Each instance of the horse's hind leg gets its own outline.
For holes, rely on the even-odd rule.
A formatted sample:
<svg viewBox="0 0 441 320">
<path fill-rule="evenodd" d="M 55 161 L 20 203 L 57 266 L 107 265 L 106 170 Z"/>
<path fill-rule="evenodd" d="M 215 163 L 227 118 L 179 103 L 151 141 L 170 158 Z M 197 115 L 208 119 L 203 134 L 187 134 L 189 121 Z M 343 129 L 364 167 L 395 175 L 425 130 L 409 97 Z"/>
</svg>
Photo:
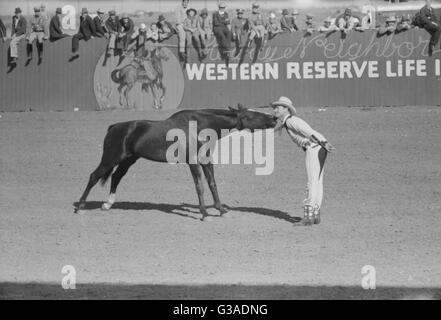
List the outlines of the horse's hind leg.
<svg viewBox="0 0 441 320">
<path fill-rule="evenodd" d="M 204 199 L 204 188 L 202 178 L 202 174 L 201 165 L 199 164 L 189 164 L 190 170 L 192 174 L 196 188 L 199 200 L 200 210 L 202 216 L 201 220 L 203 221 L 208 215 L 208 213 L 205 206 Z"/>
<path fill-rule="evenodd" d="M 113 174 L 111 180 L 111 185 L 109 197 L 107 202 L 103 203 L 102 208 L 104 210 L 110 210 L 115 201 L 115 196 L 117 187 L 121 180 L 127 172 L 130 167 L 138 160 L 138 157 L 136 157 L 132 156 L 123 160 L 118 166 L 114 173 Z"/>
<path fill-rule="evenodd" d="M 214 174 L 214 167 L 212 163 L 209 163 L 205 165 L 202 165 L 203 170 L 206 178 L 213 197 L 215 207 L 220 213 L 222 215 L 228 212 L 228 211 L 222 204 L 220 200 L 218 192 Z"/>
<path fill-rule="evenodd" d="M 102 164 L 104 163 L 100 163 L 100 164 L 96 170 L 90 175 L 89 181 L 84 192 L 83 193 L 79 201 L 79 203 L 76 209 L 75 208 L 75 213 L 77 213 L 81 210 L 84 209 L 86 200 L 91 190 L 101 178 L 109 176 L 112 170 L 113 170 L 113 166 L 106 166 Z"/>
</svg>

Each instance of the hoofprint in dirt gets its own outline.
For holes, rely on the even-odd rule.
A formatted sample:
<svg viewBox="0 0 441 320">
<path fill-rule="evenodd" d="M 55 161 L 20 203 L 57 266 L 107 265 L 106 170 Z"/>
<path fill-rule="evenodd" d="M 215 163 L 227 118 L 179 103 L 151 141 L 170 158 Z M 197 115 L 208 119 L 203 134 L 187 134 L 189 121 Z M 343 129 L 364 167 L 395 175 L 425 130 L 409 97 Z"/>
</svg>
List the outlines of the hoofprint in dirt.
<svg viewBox="0 0 441 320">
<path fill-rule="evenodd" d="M 280 138 L 276 133 L 274 174 L 267 176 L 255 176 L 255 166 L 241 165 L 220 165 L 215 168 L 221 200 L 232 208 L 228 218 L 214 218 L 209 222 L 199 222 L 196 193 L 189 171 L 184 166 L 138 161 L 121 182 L 114 207 L 110 212 L 102 212 L 100 208 L 108 193 L 108 185 L 104 188 L 96 187 L 91 194 L 86 215 L 73 215 L 73 205 L 78 199 L 90 173 L 100 161 L 103 138 L 109 125 L 116 122 L 138 119 L 165 119 L 171 112 L 125 112 L 3 113 L 0 122 L 0 179 L 0 283 L 44 283 L 61 284 L 63 266 L 72 265 L 76 268 L 77 284 L 85 286 L 98 283 L 121 284 L 222 284 L 286 285 L 314 287 L 327 286 L 358 287 L 361 283 L 363 265 L 375 266 L 377 286 L 433 288 L 441 288 L 440 248 L 441 206 L 441 147 L 439 140 L 441 129 L 441 107 L 405 107 L 400 108 L 329 108 L 324 111 L 299 107 L 299 114 L 325 135 L 337 149 L 328 159 L 325 168 L 325 191 L 322 224 L 312 227 L 298 226 L 296 217 L 301 217 L 306 182 L 303 152 L 294 146 L 285 132 Z M 217 211 L 211 208 L 209 214 L 218 215 Z M 206 199 L 211 201 L 207 187 Z"/>
</svg>

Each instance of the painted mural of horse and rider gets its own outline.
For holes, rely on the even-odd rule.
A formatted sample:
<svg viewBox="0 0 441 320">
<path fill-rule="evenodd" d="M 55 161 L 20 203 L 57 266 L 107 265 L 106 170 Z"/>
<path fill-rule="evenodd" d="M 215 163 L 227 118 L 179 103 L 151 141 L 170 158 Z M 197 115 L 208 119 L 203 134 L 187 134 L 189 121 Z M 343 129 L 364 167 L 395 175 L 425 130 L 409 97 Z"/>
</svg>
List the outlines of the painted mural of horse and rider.
<svg viewBox="0 0 441 320">
<path fill-rule="evenodd" d="M 110 77 L 114 83 L 118 84 L 119 100 L 120 105 L 126 108 L 134 108 L 134 103 L 130 94 L 132 90 L 137 83 L 141 83 L 141 92 L 153 95 L 154 104 L 153 107 L 156 109 L 162 109 L 166 93 L 166 88 L 164 84 L 164 74 L 163 61 L 168 61 L 169 57 L 166 51 L 161 47 L 155 47 L 149 50 L 149 49 L 143 47 L 142 50 L 136 51 L 129 64 L 121 68 L 114 69 L 111 73 Z"/>
</svg>

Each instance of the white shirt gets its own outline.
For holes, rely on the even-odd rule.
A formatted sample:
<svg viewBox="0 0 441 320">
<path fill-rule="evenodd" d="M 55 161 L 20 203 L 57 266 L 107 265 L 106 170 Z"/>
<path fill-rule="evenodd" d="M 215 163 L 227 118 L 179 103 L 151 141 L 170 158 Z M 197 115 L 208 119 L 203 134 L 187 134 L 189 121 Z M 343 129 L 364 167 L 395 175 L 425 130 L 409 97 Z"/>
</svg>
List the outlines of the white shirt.
<svg viewBox="0 0 441 320">
<path fill-rule="evenodd" d="M 312 139 L 313 135 L 318 141 L 323 142 L 327 139 L 321 134 L 310 127 L 310 125 L 300 118 L 292 115 L 288 115 L 284 117 L 283 122 L 282 122 L 291 138 L 298 146 L 303 148 L 309 145 L 313 145 L 314 146 L 318 144 Z"/>
</svg>

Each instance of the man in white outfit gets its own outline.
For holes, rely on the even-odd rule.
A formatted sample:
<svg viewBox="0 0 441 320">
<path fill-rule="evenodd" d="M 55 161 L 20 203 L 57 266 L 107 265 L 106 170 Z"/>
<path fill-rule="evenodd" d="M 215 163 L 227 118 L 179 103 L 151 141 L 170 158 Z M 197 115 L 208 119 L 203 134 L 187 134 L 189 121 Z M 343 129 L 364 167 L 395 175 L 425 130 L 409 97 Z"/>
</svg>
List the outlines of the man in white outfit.
<svg viewBox="0 0 441 320">
<path fill-rule="evenodd" d="M 323 194 L 323 183 L 324 165 L 328 152 L 332 152 L 334 148 L 326 139 L 323 135 L 313 129 L 305 121 L 298 117 L 295 109 L 290 99 L 286 97 L 281 97 L 271 104 L 274 110 L 276 117 L 281 121 L 276 131 L 285 127 L 292 140 L 305 151 L 305 155 L 307 178 L 307 188 L 308 192 L 307 199 L 304 200 L 304 219 L 303 221 L 305 225 L 320 224 L 320 209 L 322 204 Z"/>
</svg>

